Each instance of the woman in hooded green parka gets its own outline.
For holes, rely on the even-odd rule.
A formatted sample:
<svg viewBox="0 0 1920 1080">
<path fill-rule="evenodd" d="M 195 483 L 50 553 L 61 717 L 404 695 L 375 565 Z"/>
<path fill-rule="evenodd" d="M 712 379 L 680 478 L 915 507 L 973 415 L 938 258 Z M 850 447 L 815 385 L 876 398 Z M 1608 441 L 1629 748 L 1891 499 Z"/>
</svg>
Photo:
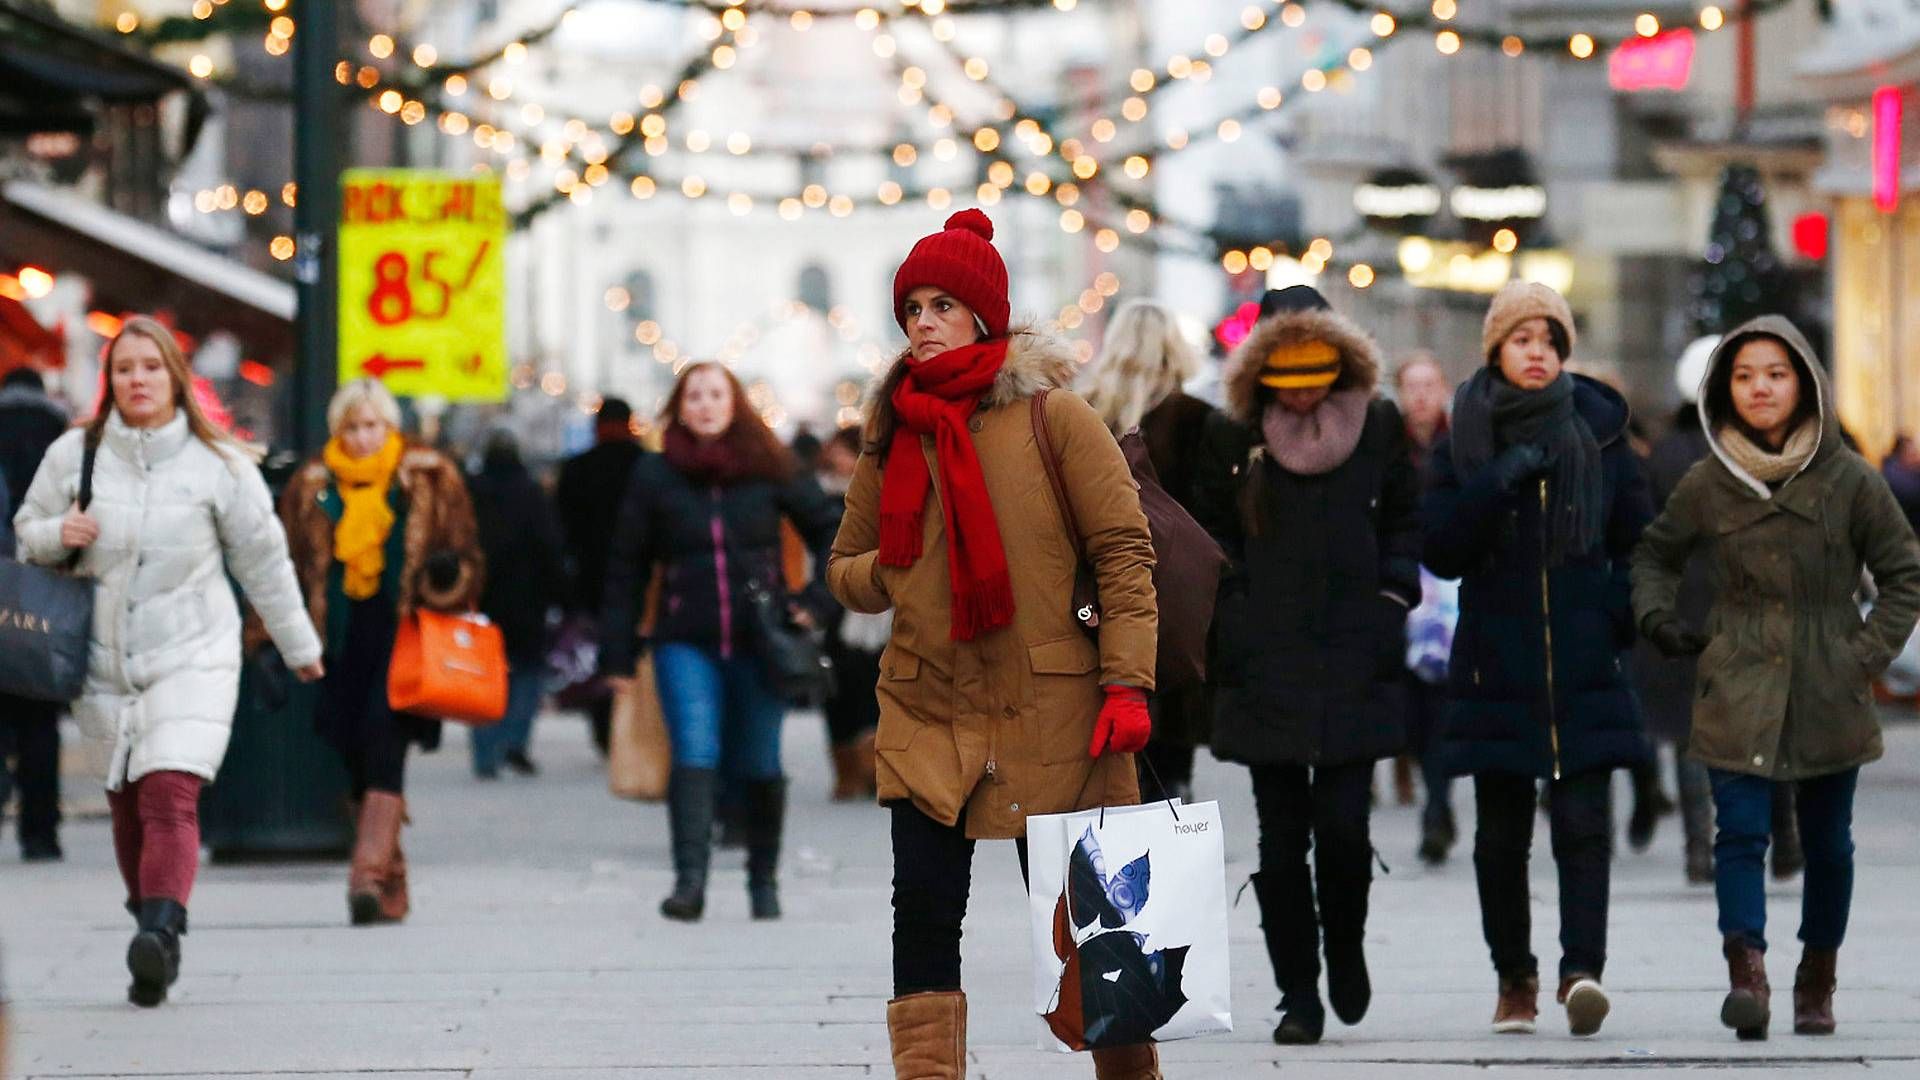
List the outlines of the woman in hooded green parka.
<svg viewBox="0 0 1920 1080">
<path fill-rule="evenodd" d="M 1901 648 L 1920 614 L 1920 552 L 1910 527 L 1881 475 L 1842 442 L 1827 378 L 1803 336 L 1786 319 L 1767 315 L 1730 332 L 1712 357 L 1699 401 L 1713 453 L 1686 474 L 1635 553 L 1632 572 L 1636 615 L 1648 639 L 1669 656 L 1700 656 L 1689 755 L 1709 767 L 1716 813 L 1715 884 L 1730 986 L 1720 1017 L 1744 1039 L 1765 1039 L 1771 1016 L 1766 969 L 1764 861 L 1774 780 L 1794 783 L 1806 865 L 1799 936 L 1804 946 L 1794 985 L 1794 1030 L 1801 1035 L 1832 1034 L 1836 954 L 1845 935 L 1853 882 L 1852 808 L 1859 768 L 1883 754 L 1870 686 Z M 1684 564 L 1695 550 L 1708 559 L 1716 598 L 1703 634 L 1685 625 L 1674 609 Z M 1878 595 L 1864 621 L 1859 604 L 1863 567 L 1871 576 Z"/>
</svg>

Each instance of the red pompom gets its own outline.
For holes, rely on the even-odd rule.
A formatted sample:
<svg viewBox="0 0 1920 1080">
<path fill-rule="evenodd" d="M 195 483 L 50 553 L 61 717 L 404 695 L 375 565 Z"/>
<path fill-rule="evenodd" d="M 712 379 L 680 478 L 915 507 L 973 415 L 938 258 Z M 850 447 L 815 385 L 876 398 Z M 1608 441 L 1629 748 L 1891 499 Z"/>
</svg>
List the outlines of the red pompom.
<svg viewBox="0 0 1920 1080">
<path fill-rule="evenodd" d="M 969 208 L 955 213 L 946 220 L 944 228 L 948 230 L 961 229 L 972 232 L 986 240 L 991 241 L 994 235 L 994 228 L 990 218 L 978 209 Z"/>
</svg>

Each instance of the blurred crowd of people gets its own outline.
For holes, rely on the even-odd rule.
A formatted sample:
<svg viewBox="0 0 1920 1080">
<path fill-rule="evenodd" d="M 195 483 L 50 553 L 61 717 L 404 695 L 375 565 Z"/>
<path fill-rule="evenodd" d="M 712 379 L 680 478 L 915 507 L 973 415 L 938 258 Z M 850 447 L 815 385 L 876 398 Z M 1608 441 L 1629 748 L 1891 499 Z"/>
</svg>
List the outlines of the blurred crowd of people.
<svg viewBox="0 0 1920 1080">
<path fill-rule="evenodd" d="M 915 247 L 893 283 L 907 349 L 880 381 L 862 425 L 782 443 L 723 363 L 683 365 L 649 448 L 626 401 L 602 402 L 591 448 L 538 476 L 508 426 L 495 427 L 467 459 L 407 438 L 398 401 L 372 378 L 340 386 L 326 410 L 330 441 L 271 497 L 249 449 L 202 415 L 185 358 L 163 325 L 131 318 L 108 348 L 105 405 L 77 428 L 25 371 L 0 387 L 0 541 L 7 555 L 95 580 L 94 659 L 73 716 L 114 748 L 107 780 L 115 850 L 137 932 L 129 946 L 130 1000 L 157 1006 L 178 975 L 199 846 L 198 796 L 225 753 L 246 649 L 319 686 L 314 726 L 347 768 L 354 833 L 346 912 L 356 926 L 409 916 L 407 757 L 441 742 L 441 720 L 394 709 L 388 679 L 400 628 L 419 612 L 482 612 L 505 641 L 506 715 L 469 737 L 475 779 L 536 775 L 534 724 L 548 698 L 583 715 L 603 753 L 624 736 L 615 714 L 645 696 L 664 727 L 673 883 L 662 916 L 702 919 L 714 846 L 729 837 L 745 848 L 751 916 L 779 919 L 778 867 L 790 798 L 780 745 L 788 712 L 818 705 L 827 725 L 835 800 L 876 799 L 889 808 L 895 867 L 894 1053 L 902 1076 L 951 1075 L 966 1026 L 958 952 L 975 841 L 1013 838 L 1024 868 L 1027 815 L 1195 794 L 1196 751 L 1248 768 L 1260 839 L 1253 889 L 1281 1002 L 1275 1042 L 1306 1045 L 1368 1013 L 1372 990 L 1365 954 L 1377 764 L 1390 761 L 1388 800 L 1422 805 L 1418 858 L 1439 866 L 1461 841 L 1453 781 L 1473 786 L 1472 861 L 1497 988 L 1493 1031 L 1533 1033 L 1542 973 L 1532 949 L 1529 856 L 1542 809 L 1561 888 L 1557 1000 L 1577 1037 L 1605 1022 L 1614 772 L 1632 777 L 1626 844 L 1647 849 L 1663 816 L 1679 809 L 1687 882 L 1714 886 L 1730 986 L 1721 1020 L 1747 1039 L 1769 1028 L 1763 875 L 1805 876 L 1794 1030 L 1827 1033 L 1853 877 L 1851 816 L 1858 769 L 1881 754 L 1873 702 L 1920 694 L 1910 635 L 1920 611 L 1920 444 L 1903 438 L 1876 471 L 1848 446 L 1820 358 L 1789 322 L 1763 317 L 1698 348 L 1690 399 L 1651 442 L 1617 386 L 1578 370 L 1573 312 L 1551 288 L 1516 281 L 1491 298 L 1476 371 L 1455 388 L 1435 356 L 1384 357 L 1368 332 L 1305 285 L 1267 293 L 1207 401 L 1190 394 L 1206 367 L 1167 306 L 1136 299 L 1118 308 L 1094 363 L 1009 318 L 1005 273 L 984 215 L 967 211 Z M 1138 430 L 1155 480 L 1225 552 L 1203 684 L 1155 692 L 1152 538 L 1117 438 Z M 17 789 L 22 857 L 59 860 L 59 704 L 0 697 L 0 798 Z M 1157 1078 L 1150 1046 L 1095 1052 L 1101 1077 Z M 1097 632 L 1075 623 L 1075 566 L 1098 595 Z"/>
</svg>

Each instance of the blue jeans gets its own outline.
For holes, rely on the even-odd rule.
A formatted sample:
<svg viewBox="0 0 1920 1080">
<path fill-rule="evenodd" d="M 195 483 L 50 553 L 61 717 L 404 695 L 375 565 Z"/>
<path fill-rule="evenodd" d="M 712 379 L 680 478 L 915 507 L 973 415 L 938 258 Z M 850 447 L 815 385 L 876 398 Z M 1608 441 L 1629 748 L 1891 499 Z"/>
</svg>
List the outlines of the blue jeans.
<svg viewBox="0 0 1920 1080">
<path fill-rule="evenodd" d="M 671 744 L 673 766 L 677 768 L 722 769 L 729 778 L 744 780 L 773 780 L 781 778 L 780 743 L 786 704 L 768 685 L 755 655 L 721 658 L 717 649 L 670 641 L 654 647 L 654 667 L 660 703 Z"/>
<path fill-rule="evenodd" d="M 1858 768 L 1797 782 L 1797 816 L 1805 858 L 1800 939 L 1808 948 L 1838 949 L 1844 938 L 1849 915 L 1854 873 L 1851 823 Z M 1769 778 L 1709 769 L 1716 814 L 1715 881 L 1721 935 L 1738 935 L 1764 951 L 1766 914 L 1764 861 L 1771 834 L 1773 783 Z"/>
<path fill-rule="evenodd" d="M 489 775 L 497 773 L 507 752 L 515 750 L 524 752 L 529 745 L 532 724 L 542 699 L 543 679 L 541 664 L 510 668 L 506 713 L 497 724 L 472 728 L 470 739 L 475 774 Z"/>
</svg>

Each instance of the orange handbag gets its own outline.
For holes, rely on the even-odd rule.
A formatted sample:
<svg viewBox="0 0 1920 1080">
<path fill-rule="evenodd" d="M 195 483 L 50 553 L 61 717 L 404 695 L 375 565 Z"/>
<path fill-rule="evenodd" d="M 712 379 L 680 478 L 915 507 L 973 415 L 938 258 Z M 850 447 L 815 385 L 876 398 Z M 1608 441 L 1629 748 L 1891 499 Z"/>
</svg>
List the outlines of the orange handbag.
<svg viewBox="0 0 1920 1080">
<path fill-rule="evenodd" d="M 421 609 L 404 619 L 396 633 L 387 686 L 389 705 L 394 711 L 482 726 L 498 722 L 505 713 L 508 695 L 508 667 L 501 630 L 481 614 L 445 613 Z"/>
</svg>

